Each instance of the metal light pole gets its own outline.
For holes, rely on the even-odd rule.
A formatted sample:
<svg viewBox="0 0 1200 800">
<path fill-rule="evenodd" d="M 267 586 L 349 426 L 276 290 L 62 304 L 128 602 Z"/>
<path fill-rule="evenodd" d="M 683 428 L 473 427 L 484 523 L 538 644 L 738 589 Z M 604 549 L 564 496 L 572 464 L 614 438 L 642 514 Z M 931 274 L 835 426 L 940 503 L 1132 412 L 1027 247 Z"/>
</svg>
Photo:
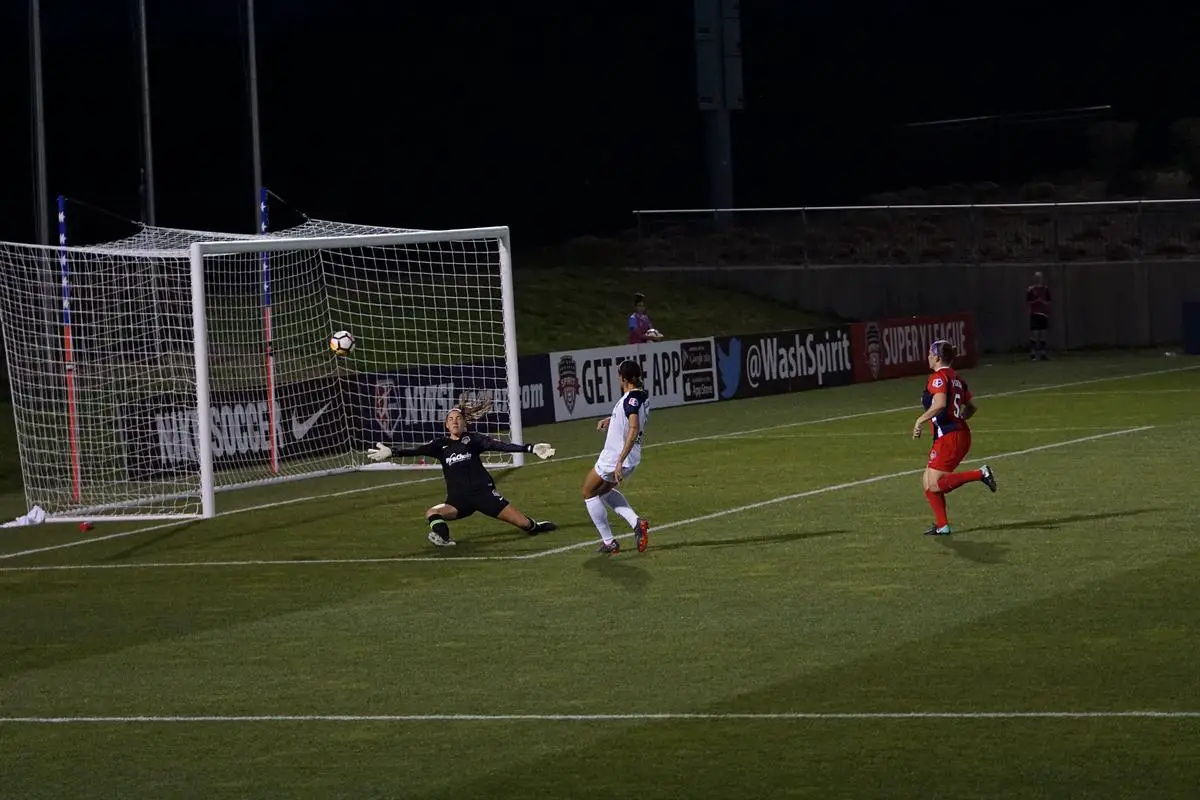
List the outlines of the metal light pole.
<svg viewBox="0 0 1200 800">
<path fill-rule="evenodd" d="M 153 227 L 156 223 L 155 186 L 153 168 L 152 128 L 151 120 L 146 15 L 145 0 L 138 0 L 138 35 L 140 51 L 140 76 L 143 132 L 143 183 L 145 207 L 144 212 L 144 222 Z"/>
<path fill-rule="evenodd" d="M 48 192 L 42 63 L 40 0 L 30 0 L 31 84 L 32 82 L 35 162 L 35 195 L 36 213 L 35 217 L 37 238 L 38 242 L 45 245 L 51 245 L 49 221 Z"/>
<path fill-rule="evenodd" d="M 248 85 L 248 93 L 251 130 L 252 161 L 253 167 L 255 212 L 253 232 L 259 233 L 261 224 L 262 175 L 259 118 L 256 43 L 254 0 L 246 0 L 247 10 Z"/>
<path fill-rule="evenodd" d="M 706 150 L 706 168 L 709 186 L 709 204 L 714 209 L 731 209 L 734 202 L 734 178 L 731 113 L 744 107 L 742 73 L 740 9 L 740 0 L 694 0 L 694 49 L 696 61 L 696 92 L 698 108 L 702 113 Z"/>
</svg>

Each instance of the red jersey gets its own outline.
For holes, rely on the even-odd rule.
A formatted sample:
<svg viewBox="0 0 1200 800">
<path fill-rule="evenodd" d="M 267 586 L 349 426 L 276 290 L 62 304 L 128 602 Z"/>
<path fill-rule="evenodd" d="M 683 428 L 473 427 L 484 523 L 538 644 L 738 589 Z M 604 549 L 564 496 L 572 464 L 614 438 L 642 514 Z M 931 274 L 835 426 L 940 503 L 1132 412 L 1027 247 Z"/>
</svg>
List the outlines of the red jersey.
<svg viewBox="0 0 1200 800">
<path fill-rule="evenodd" d="M 1027 291 L 1027 300 L 1029 307 L 1029 314 L 1035 314 L 1046 315 L 1048 314 L 1051 297 L 1049 288 L 1044 285 L 1030 285 Z"/>
<path fill-rule="evenodd" d="M 959 430 L 969 432 L 969 427 L 964 415 L 972 396 L 965 381 L 950 367 L 944 367 L 930 374 L 922 399 L 923 405 L 927 411 L 932 405 L 935 394 L 945 394 L 947 402 L 943 410 L 930 420 L 932 435 L 935 440 L 951 432 Z"/>
</svg>

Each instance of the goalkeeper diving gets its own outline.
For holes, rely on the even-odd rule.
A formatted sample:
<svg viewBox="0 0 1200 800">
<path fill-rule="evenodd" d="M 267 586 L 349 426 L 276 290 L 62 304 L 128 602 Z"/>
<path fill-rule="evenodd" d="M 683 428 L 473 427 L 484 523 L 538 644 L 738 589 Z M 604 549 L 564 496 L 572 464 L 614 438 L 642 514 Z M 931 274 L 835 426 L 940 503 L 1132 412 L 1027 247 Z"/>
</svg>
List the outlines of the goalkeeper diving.
<svg viewBox="0 0 1200 800">
<path fill-rule="evenodd" d="M 537 521 L 518 510 L 498 492 L 493 479 L 481 461 L 481 455 L 486 452 L 531 453 L 544 460 L 554 455 L 554 447 L 545 443 L 528 445 L 507 442 L 469 431 L 469 423 L 487 413 L 491 406 L 490 399 L 470 404 L 463 395 L 458 406 L 449 411 L 444 423 L 448 436 L 441 436 L 415 448 L 402 448 L 379 443 L 367 451 L 367 458 L 377 463 L 395 457 L 411 457 L 422 456 L 439 460 L 446 485 L 446 500 L 428 509 L 425 516 L 429 527 L 428 540 L 438 547 L 455 546 L 448 525 L 450 521 L 467 518 L 476 512 L 504 521 L 532 535 L 553 531 L 557 526 L 552 521 Z"/>
</svg>

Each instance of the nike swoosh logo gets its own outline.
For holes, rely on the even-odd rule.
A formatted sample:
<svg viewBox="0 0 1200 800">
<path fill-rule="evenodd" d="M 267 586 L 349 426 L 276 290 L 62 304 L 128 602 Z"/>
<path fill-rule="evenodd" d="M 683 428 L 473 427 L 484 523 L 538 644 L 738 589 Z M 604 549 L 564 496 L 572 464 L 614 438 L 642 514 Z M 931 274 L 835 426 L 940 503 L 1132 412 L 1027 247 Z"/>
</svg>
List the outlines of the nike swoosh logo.
<svg viewBox="0 0 1200 800">
<path fill-rule="evenodd" d="M 306 419 L 302 421 L 294 413 L 292 423 L 292 429 L 294 440 L 298 441 L 304 438 L 325 412 L 330 407 L 331 403 L 327 403 Z"/>
</svg>

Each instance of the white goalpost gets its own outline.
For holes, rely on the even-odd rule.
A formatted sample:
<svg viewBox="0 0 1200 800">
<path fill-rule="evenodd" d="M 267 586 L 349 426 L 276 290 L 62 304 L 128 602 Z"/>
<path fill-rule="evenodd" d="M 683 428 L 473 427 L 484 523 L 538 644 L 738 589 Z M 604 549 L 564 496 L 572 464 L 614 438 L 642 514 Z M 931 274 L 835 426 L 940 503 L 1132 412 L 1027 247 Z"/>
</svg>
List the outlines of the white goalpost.
<svg viewBox="0 0 1200 800">
<path fill-rule="evenodd" d="M 47 521 L 201 518 L 216 514 L 218 492 L 362 470 L 437 468 L 414 459 L 367 465 L 364 452 L 377 441 L 417 444 L 439 434 L 445 414 L 465 394 L 492 398 L 492 410 L 474 426 L 485 434 L 519 441 L 522 432 L 508 228 L 304 236 L 274 235 L 197 241 L 181 230 L 168 248 L 138 249 L 127 245 L 59 248 L 0 242 L 0 311 L 27 502 L 45 510 Z M 352 331 L 358 344 L 350 356 L 336 356 L 327 345 L 331 332 Z M 489 454 L 488 466 L 520 466 L 524 454 Z"/>
</svg>

